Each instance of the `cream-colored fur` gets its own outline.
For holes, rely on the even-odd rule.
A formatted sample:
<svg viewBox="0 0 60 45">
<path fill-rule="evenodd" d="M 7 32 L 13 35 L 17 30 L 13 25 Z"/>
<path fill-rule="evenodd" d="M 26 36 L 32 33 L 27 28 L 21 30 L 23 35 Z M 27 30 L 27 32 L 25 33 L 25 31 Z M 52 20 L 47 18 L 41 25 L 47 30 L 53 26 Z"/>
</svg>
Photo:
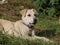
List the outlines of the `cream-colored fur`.
<svg viewBox="0 0 60 45">
<path fill-rule="evenodd" d="M 1 0 L 0 3 L 1 4 L 8 3 L 8 1 L 6 0 Z"/>
<path fill-rule="evenodd" d="M 13 34 L 17 37 L 18 36 L 23 36 L 21 35 L 26 36 L 27 36 L 29 31 L 29 28 L 25 26 L 22 22 L 22 20 L 17 21 L 15 22 L 11 22 L 7 20 L 0 19 L 0 23 L 1 25 L 0 26 L 3 30 L 4 27 L 4 31 L 1 32 L 5 33 L 4 32 L 10 35 L 14 35 Z M 2 26 L 3 27 L 1 27 L 1 26 Z"/>
<path fill-rule="evenodd" d="M 31 29 L 31 28 L 29 28 L 30 26 L 33 26 L 34 20 L 35 19 L 35 15 L 34 14 L 36 14 L 36 10 L 33 9 L 25 9 L 20 11 L 21 16 L 22 15 L 22 20 L 19 20 L 15 22 L 12 22 L 7 20 L 4 20 L 4 19 L 0 19 L 0 29 L 4 29 L 2 30 L 3 33 L 6 33 L 12 36 L 13 35 L 17 37 L 19 36 L 25 38 L 25 39 L 41 39 L 41 40 L 50 41 L 50 40 L 44 37 L 38 37 L 38 36 L 35 36 L 35 34 L 34 34 L 34 30 Z M 29 33 L 30 33 L 30 29 L 32 34 L 32 36 L 29 36 Z M 29 27 L 28 26 L 29 26 Z"/>
</svg>

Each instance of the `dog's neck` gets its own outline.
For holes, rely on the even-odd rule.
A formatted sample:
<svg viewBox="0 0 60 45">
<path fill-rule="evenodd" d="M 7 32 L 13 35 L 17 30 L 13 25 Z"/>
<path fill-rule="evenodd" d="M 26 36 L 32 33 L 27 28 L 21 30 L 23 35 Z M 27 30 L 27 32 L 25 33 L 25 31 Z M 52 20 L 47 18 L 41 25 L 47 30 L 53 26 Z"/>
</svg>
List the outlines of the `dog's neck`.
<svg viewBox="0 0 60 45">
<path fill-rule="evenodd" d="M 31 29 L 33 29 L 33 26 L 27 25 L 23 22 L 22 22 L 24 25 Z"/>
<path fill-rule="evenodd" d="M 31 27 L 23 22 L 24 25 L 30 28 Z"/>
<path fill-rule="evenodd" d="M 32 31 L 34 28 L 34 26 L 30 26 L 25 24 L 26 23 L 22 23 L 29 28 L 29 34 L 27 35 L 32 36 Z"/>
</svg>

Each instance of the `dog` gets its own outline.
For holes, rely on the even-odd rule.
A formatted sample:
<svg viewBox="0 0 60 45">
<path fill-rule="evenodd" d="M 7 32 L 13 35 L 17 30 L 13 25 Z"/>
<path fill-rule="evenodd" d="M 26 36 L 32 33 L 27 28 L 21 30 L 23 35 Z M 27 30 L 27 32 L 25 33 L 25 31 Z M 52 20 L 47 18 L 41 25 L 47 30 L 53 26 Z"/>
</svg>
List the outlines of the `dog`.
<svg viewBox="0 0 60 45">
<path fill-rule="evenodd" d="M 16 37 L 22 37 L 26 39 L 39 39 L 49 42 L 47 41 L 51 41 L 50 40 L 44 37 L 40 37 L 36 36 L 33 29 L 32 28 L 33 26 L 36 22 L 36 15 L 38 14 L 36 10 L 34 9 L 24 9 L 20 11 L 20 13 L 22 16 L 21 20 L 19 20 L 15 22 L 7 21 L 9 20 L 0 19 L 0 28 L 3 34 L 8 33 L 6 34 L 13 35 Z"/>
</svg>

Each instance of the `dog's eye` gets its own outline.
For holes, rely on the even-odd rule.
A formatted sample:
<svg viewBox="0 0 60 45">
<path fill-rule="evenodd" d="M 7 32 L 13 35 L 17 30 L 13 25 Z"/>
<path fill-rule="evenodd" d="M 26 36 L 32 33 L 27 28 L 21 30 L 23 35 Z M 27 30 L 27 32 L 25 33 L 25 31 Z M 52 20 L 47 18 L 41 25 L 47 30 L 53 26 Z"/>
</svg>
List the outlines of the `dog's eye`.
<svg viewBox="0 0 60 45">
<path fill-rule="evenodd" d="M 30 14 L 27 16 L 32 16 Z"/>
<path fill-rule="evenodd" d="M 37 16 L 35 13 L 34 16 Z"/>
</svg>

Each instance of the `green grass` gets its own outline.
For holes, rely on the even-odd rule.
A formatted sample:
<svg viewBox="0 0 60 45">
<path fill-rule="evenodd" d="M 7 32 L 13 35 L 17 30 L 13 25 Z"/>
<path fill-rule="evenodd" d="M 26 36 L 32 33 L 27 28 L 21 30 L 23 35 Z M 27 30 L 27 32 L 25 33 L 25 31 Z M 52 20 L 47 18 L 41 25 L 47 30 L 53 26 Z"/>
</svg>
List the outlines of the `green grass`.
<svg viewBox="0 0 60 45">
<path fill-rule="evenodd" d="M 14 37 L 4 34 L 0 33 L 0 45 L 57 45 L 54 43 L 49 43 L 39 40 L 35 39 L 37 40 L 29 40 L 18 37 L 19 38 Z"/>
<path fill-rule="evenodd" d="M 53 20 L 45 19 L 41 18 L 43 19 L 37 19 L 37 25 L 36 23 L 35 27 L 41 29 L 41 30 L 50 29 L 56 29 L 56 33 L 60 33 L 60 25 L 59 25 L 57 20 L 51 19 Z"/>
</svg>

